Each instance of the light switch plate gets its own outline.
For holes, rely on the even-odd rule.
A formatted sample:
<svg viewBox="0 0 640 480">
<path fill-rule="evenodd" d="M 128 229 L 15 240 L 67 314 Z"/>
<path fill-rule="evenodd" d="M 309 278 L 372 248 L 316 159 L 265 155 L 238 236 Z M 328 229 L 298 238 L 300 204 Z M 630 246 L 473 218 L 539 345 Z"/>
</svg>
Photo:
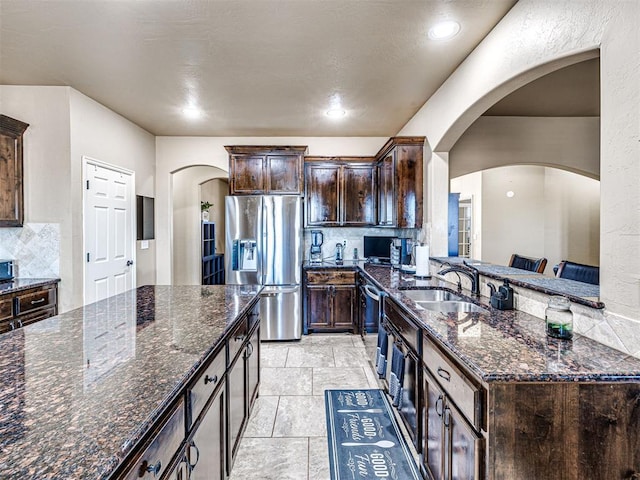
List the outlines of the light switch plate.
<svg viewBox="0 0 640 480">
<path fill-rule="evenodd" d="M 149 241 L 147 240 L 142 240 L 140 243 L 140 248 L 143 249 L 148 249 L 149 247 Z"/>
</svg>

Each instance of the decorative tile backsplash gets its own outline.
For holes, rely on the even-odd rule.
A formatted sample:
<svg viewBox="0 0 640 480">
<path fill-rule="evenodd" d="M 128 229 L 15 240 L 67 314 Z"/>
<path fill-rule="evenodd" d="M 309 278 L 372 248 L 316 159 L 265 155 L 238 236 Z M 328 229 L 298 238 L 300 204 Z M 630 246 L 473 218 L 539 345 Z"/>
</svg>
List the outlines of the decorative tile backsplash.
<svg viewBox="0 0 640 480">
<path fill-rule="evenodd" d="M 42 223 L 27 223 L 23 227 L 7 228 L 0 228 L 0 259 L 13 259 L 15 263 L 14 276 L 24 278 L 58 278 L 60 274 L 60 224 Z"/>
</svg>

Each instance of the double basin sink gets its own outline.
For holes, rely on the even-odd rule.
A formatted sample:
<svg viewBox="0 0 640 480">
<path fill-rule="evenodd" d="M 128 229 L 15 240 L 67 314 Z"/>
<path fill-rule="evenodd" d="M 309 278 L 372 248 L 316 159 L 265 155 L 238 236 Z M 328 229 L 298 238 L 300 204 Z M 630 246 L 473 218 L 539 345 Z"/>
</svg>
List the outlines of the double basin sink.
<svg viewBox="0 0 640 480">
<path fill-rule="evenodd" d="M 450 291 L 439 289 L 417 290 L 410 289 L 408 290 L 402 290 L 402 294 L 415 302 L 419 307 L 429 311 L 450 313 L 450 312 L 487 313 L 486 309 L 479 306 Z"/>
</svg>

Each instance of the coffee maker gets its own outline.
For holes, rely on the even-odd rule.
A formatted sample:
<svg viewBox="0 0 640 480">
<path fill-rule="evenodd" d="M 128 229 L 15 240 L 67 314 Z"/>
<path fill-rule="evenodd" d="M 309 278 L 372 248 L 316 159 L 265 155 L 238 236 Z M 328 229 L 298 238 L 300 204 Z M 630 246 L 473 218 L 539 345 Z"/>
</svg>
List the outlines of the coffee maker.
<svg viewBox="0 0 640 480">
<path fill-rule="evenodd" d="M 312 263 L 321 263 L 323 259 L 322 253 L 323 235 L 322 231 L 317 230 L 313 230 L 311 233 L 310 261 Z"/>
</svg>

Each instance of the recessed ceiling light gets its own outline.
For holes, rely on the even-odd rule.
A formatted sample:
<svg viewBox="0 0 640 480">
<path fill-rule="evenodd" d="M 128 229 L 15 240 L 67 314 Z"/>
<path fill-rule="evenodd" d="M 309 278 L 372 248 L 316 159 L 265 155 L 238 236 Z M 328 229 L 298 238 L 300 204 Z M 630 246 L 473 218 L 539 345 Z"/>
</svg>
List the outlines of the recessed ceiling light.
<svg viewBox="0 0 640 480">
<path fill-rule="evenodd" d="M 513 198 L 515 195 L 514 191 L 510 191 L 512 190 L 506 192 L 506 196 L 509 198 Z"/>
<path fill-rule="evenodd" d="M 440 40 L 452 38 L 454 36 L 460 31 L 460 24 L 455 21 L 450 20 L 448 21 L 444 21 L 435 25 L 431 27 L 428 33 L 429 38 L 436 40 Z"/>
<path fill-rule="evenodd" d="M 334 118 L 341 118 L 345 116 L 346 116 L 346 112 L 344 109 L 340 108 L 332 108 L 328 110 L 324 113 L 329 117 Z"/>
<path fill-rule="evenodd" d="M 198 108 L 194 106 L 189 106 L 182 109 L 182 111 L 183 115 L 189 119 L 197 119 L 201 117 L 202 115 L 202 111 Z"/>
</svg>

